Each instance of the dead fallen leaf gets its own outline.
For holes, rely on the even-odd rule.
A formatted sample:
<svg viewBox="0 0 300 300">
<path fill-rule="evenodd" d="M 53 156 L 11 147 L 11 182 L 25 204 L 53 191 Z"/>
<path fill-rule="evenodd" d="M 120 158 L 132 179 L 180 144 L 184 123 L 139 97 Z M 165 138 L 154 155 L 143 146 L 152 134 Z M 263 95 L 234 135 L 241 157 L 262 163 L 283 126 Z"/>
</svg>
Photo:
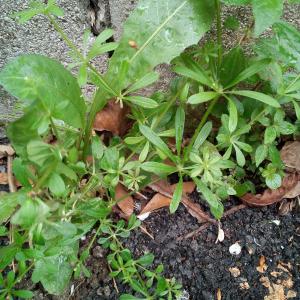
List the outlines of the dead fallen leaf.
<svg viewBox="0 0 300 300">
<path fill-rule="evenodd" d="M 286 300 L 286 298 L 284 292 L 284 287 L 282 285 L 272 284 L 269 288 L 269 295 L 268 295 L 264 297 L 264 300 Z"/>
<path fill-rule="evenodd" d="M 287 293 L 286 298 L 288 299 L 292 298 L 296 298 L 297 296 L 297 292 L 293 290 L 289 290 Z"/>
<path fill-rule="evenodd" d="M 222 242 L 224 241 L 225 235 L 224 231 L 221 227 L 220 222 L 218 225 L 218 234 L 217 239 L 215 243 Z"/>
<path fill-rule="evenodd" d="M 13 156 L 15 152 L 13 148 L 9 145 L 0 145 L 0 158 L 2 158 L 8 156 Z"/>
<path fill-rule="evenodd" d="M 222 295 L 221 290 L 222 289 L 218 288 L 217 293 L 217 300 L 221 300 L 222 299 Z"/>
<path fill-rule="evenodd" d="M 133 199 L 129 194 L 128 196 L 128 191 L 120 184 L 119 183 L 116 187 L 115 192 L 115 197 L 118 201 L 118 199 L 124 199 L 117 203 L 118 206 L 122 211 L 126 217 L 130 217 L 132 214 L 134 210 L 134 203 Z"/>
<path fill-rule="evenodd" d="M 217 224 L 217 221 L 211 218 L 202 210 L 200 205 L 189 200 L 186 194 L 192 193 L 195 188 L 195 184 L 192 182 L 184 182 L 183 185 L 183 195 L 181 201 L 181 202 L 186 208 L 191 215 L 196 218 L 201 223 L 206 222 L 210 222 L 216 224 Z M 171 185 L 166 181 L 161 180 L 161 181 L 156 182 L 149 185 L 152 189 L 153 190 L 157 192 L 163 196 L 168 198 L 171 199 L 176 186 L 176 183 L 175 185 Z M 158 204 L 155 204 L 161 207 L 159 204 L 160 201 L 167 203 L 166 199 L 162 198 L 164 197 L 156 196 L 158 197 L 154 200 L 158 202 Z M 140 215 L 144 214 L 144 211 L 147 206 L 146 206 Z M 155 206 L 154 202 L 151 205 Z"/>
<path fill-rule="evenodd" d="M 167 207 L 170 205 L 171 199 L 158 193 L 147 203 L 147 204 L 139 215 L 140 216 L 154 211 L 163 207 Z"/>
<path fill-rule="evenodd" d="M 121 107 L 119 103 L 115 102 L 114 100 L 110 100 L 105 107 L 101 111 L 97 113 L 93 126 L 94 130 L 99 131 L 108 131 L 115 135 L 123 136 L 127 131 L 129 129 L 130 123 L 127 115 L 130 111 L 128 106 L 124 105 Z"/>
<path fill-rule="evenodd" d="M 248 193 L 241 197 L 242 201 L 251 206 L 265 206 L 273 204 L 282 200 L 288 192 L 292 190 L 297 184 L 300 179 L 300 174 L 298 173 L 292 173 L 294 174 L 289 174 L 285 176 L 282 182 L 282 186 L 279 188 L 274 190 L 268 189 L 262 194 L 252 195 L 254 194 Z"/>
<path fill-rule="evenodd" d="M 273 271 L 269 273 L 271 274 L 270 275 L 276 278 L 282 274 L 282 272 Z"/>
<path fill-rule="evenodd" d="M 235 278 L 239 277 L 241 273 L 239 269 L 236 267 L 232 267 L 228 269 L 230 270 L 229 271 L 234 278 Z"/>
<path fill-rule="evenodd" d="M 300 171 L 300 142 L 298 141 L 292 141 L 294 142 L 289 142 L 285 144 L 283 148 L 281 149 L 280 154 L 282 160 L 286 167 L 289 168 L 295 169 L 296 171 Z"/>
<path fill-rule="evenodd" d="M 266 264 L 266 260 L 264 256 L 261 256 L 259 260 L 259 266 L 256 267 L 258 268 L 256 268 L 258 272 L 263 273 L 267 270 L 268 266 Z"/>
<path fill-rule="evenodd" d="M 7 185 L 8 183 L 8 177 L 7 173 L 0 173 L 0 185 Z"/>
<path fill-rule="evenodd" d="M 268 277 L 262 276 L 264 277 L 261 277 L 259 281 L 261 282 L 264 287 L 269 288 L 271 287 L 271 283 Z"/>
</svg>

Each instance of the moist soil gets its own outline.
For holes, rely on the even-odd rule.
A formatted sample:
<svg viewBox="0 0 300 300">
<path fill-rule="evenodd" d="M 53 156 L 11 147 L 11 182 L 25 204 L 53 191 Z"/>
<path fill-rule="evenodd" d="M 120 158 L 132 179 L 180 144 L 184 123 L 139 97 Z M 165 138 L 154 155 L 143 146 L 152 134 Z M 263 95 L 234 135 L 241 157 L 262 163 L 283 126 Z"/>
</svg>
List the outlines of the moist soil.
<svg viewBox="0 0 300 300">
<path fill-rule="evenodd" d="M 154 240 L 139 230 L 134 231 L 124 243 L 126 247 L 132 250 L 135 255 L 139 256 L 151 251 L 155 256 L 155 264 L 164 263 L 166 277 L 174 277 L 183 285 L 185 293 L 184 299 L 210 300 L 217 299 L 218 289 L 222 299 L 252 299 L 281 300 L 288 299 L 282 297 L 283 291 L 286 297 L 293 296 L 295 300 L 300 298 L 300 215 L 297 209 L 281 217 L 278 213 L 278 205 L 262 208 L 245 208 L 227 217 L 222 222 L 222 227 L 225 232 L 225 240 L 221 243 L 215 243 L 217 236 L 217 228 L 213 226 L 209 227 L 193 238 L 180 240 L 179 239 L 200 226 L 197 222 L 182 206 L 173 216 L 165 209 L 153 214 L 142 223 L 153 236 Z M 111 281 L 107 282 L 106 271 L 99 269 L 99 258 L 105 254 L 100 247 L 95 246 L 89 265 L 93 274 L 91 278 L 81 283 L 72 299 L 119 299 Z M 243 249 L 239 255 L 231 255 L 228 248 L 237 241 Z M 262 256 L 265 256 L 265 272 L 261 273 L 257 270 Z M 234 277 L 229 270 L 237 270 L 232 268 L 237 268 L 241 274 Z M 271 288 L 264 287 L 267 277 L 272 284 Z M 237 204 L 234 200 L 227 203 L 227 208 Z M 120 292 L 125 292 L 121 284 L 117 283 Z M 274 294 L 269 293 L 273 286 Z"/>
<path fill-rule="evenodd" d="M 299 206 L 283 215 L 279 215 L 278 204 L 262 208 L 245 208 L 236 212 L 222 220 L 221 225 L 225 233 L 225 241 L 216 243 L 218 228 L 212 225 L 193 237 L 188 239 L 183 238 L 189 233 L 199 228 L 200 224 L 181 206 L 176 213 L 171 215 L 167 209 L 152 213 L 142 224 L 154 238 L 154 240 L 138 229 L 132 233 L 130 237 L 124 240 L 124 245 L 128 248 L 138 257 L 149 251 L 155 255 L 154 265 L 162 263 L 165 268 L 165 276 L 169 278 L 174 277 L 183 285 L 184 293 L 183 299 L 207 300 L 260 299 L 271 300 L 300 299 L 300 219 Z M 87 261 L 87 266 L 91 273 L 91 278 L 77 280 L 71 283 L 64 296 L 56 297 L 47 294 L 40 285 L 34 285 L 27 279 L 21 286 L 32 289 L 35 293 L 35 299 L 118 299 L 119 295 L 112 281 L 109 277 L 109 271 L 106 261 L 107 251 L 95 244 L 91 251 L 91 255 Z M 238 242 L 242 249 L 239 255 L 230 254 L 229 246 Z M 118 281 L 116 284 L 120 294 L 132 291 Z M 226 209 L 232 208 L 240 203 L 232 199 L 225 204 Z M 90 235 L 80 242 L 82 249 L 89 243 Z M 197 194 L 193 192 L 192 199 L 203 203 Z M 0 185 L 0 191 L 7 190 L 6 186 Z M 261 273 L 257 269 L 259 264 L 263 269 Z M 7 244 L 6 240 L 0 240 L 0 244 Z M 6 171 L 2 163 L 1 172 Z"/>
</svg>

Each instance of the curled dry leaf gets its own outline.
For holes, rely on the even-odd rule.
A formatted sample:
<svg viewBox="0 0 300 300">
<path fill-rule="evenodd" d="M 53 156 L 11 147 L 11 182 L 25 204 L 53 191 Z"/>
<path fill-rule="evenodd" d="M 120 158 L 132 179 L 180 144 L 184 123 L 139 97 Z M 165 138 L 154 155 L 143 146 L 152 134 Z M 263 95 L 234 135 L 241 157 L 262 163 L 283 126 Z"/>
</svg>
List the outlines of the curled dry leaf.
<svg viewBox="0 0 300 300">
<path fill-rule="evenodd" d="M 222 289 L 218 288 L 217 293 L 217 300 L 222 300 L 222 295 L 221 290 Z"/>
<path fill-rule="evenodd" d="M 280 155 L 282 160 L 284 164 L 287 168 L 291 168 L 297 171 L 300 171 L 300 142 L 298 141 L 293 141 L 295 142 L 290 142 L 286 143 L 282 149 L 281 148 Z"/>
<path fill-rule="evenodd" d="M 9 145 L 0 145 L 0 158 L 2 158 L 8 156 L 13 156 L 15 152 L 13 148 Z"/>
<path fill-rule="evenodd" d="M 123 199 L 117 203 L 118 207 L 121 209 L 125 216 L 126 217 L 130 217 L 132 214 L 134 210 L 134 203 L 133 199 L 129 194 L 128 196 L 128 191 L 120 184 L 119 183 L 116 187 L 115 192 L 115 197 L 118 201 L 118 199 Z"/>
<path fill-rule="evenodd" d="M 215 243 L 222 242 L 224 241 L 225 235 L 224 231 L 221 227 L 220 222 L 218 225 L 218 235 Z"/>
<path fill-rule="evenodd" d="M 119 103 L 115 102 L 114 100 L 110 100 L 105 107 L 101 111 L 97 113 L 93 126 L 94 130 L 99 131 L 108 131 L 115 135 L 123 136 L 129 128 L 130 124 L 129 119 L 126 117 L 130 110 L 128 106 L 124 105 L 121 107 Z"/>
<path fill-rule="evenodd" d="M 154 191 L 158 192 L 150 201 L 145 207 L 139 216 L 140 218 L 154 210 L 164 207 L 169 206 L 176 186 L 177 184 L 171 185 L 166 181 L 160 181 L 149 185 Z M 195 184 L 192 182 L 183 182 L 183 195 L 181 201 L 191 215 L 196 218 L 201 223 L 206 222 L 217 223 L 217 221 L 209 217 L 201 208 L 199 204 L 195 203 L 188 199 L 187 194 L 192 193 L 195 188 Z"/>
<path fill-rule="evenodd" d="M 263 273 L 267 270 L 268 266 L 267 266 L 265 257 L 263 256 L 261 256 L 259 260 L 259 264 L 256 269 L 257 269 L 258 272 Z"/>
<path fill-rule="evenodd" d="M 300 179 L 300 174 L 298 173 L 295 173 L 291 174 L 287 174 L 284 178 L 282 182 L 282 186 L 279 188 L 274 190 L 268 189 L 262 194 L 252 195 L 254 194 L 248 193 L 241 197 L 242 201 L 247 204 L 251 206 L 265 206 L 273 204 L 282 200 L 288 192 L 290 192 L 297 184 Z"/>
</svg>

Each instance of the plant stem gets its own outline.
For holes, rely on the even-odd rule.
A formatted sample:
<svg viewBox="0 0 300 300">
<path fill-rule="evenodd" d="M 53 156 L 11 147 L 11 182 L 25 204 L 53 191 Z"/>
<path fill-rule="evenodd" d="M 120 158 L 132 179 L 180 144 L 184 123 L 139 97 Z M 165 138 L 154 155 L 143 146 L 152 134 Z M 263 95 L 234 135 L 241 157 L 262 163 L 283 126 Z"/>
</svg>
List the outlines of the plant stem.
<svg viewBox="0 0 300 300">
<path fill-rule="evenodd" d="M 222 61 L 223 50 L 222 39 L 222 30 L 221 13 L 221 5 L 220 0 L 215 0 L 215 5 L 217 13 L 217 34 L 218 52 L 218 69 L 220 70 L 221 65 Z"/>
<path fill-rule="evenodd" d="M 53 133 L 54 133 L 57 139 L 59 139 L 59 134 L 56 126 L 54 122 L 52 117 L 50 117 L 50 121 L 52 129 L 53 129 Z"/>
<path fill-rule="evenodd" d="M 220 97 L 220 95 L 217 96 L 217 97 L 212 100 L 210 104 L 202 118 L 191 139 L 189 145 L 185 154 L 184 160 L 186 160 L 191 151 L 193 145 L 198 135 L 202 128 L 205 124 L 210 114 Z"/>
</svg>

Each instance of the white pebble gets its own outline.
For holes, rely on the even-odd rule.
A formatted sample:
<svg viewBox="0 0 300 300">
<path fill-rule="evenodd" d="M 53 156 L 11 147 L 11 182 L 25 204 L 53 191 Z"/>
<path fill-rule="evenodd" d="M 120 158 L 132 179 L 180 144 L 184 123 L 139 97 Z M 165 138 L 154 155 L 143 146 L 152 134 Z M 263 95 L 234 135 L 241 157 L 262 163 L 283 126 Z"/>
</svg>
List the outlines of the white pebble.
<svg viewBox="0 0 300 300">
<path fill-rule="evenodd" d="M 236 243 L 230 246 L 229 249 L 230 254 L 235 255 L 239 255 L 241 252 L 242 247 L 240 245 L 237 241 Z"/>
</svg>

